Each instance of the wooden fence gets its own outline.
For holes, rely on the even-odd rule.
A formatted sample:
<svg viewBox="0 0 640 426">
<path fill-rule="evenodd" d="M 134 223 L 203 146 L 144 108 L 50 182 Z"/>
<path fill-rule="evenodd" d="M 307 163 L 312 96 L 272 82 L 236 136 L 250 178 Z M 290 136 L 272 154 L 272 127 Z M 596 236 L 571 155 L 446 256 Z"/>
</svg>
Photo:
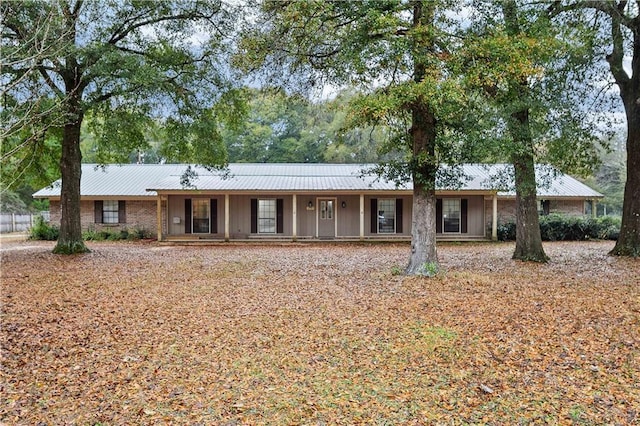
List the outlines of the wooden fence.
<svg viewBox="0 0 640 426">
<path fill-rule="evenodd" d="M 36 221 L 37 217 L 42 216 L 45 221 L 49 221 L 49 211 L 44 211 L 39 213 L 0 213 L 0 233 L 23 232 L 29 231 Z"/>
</svg>

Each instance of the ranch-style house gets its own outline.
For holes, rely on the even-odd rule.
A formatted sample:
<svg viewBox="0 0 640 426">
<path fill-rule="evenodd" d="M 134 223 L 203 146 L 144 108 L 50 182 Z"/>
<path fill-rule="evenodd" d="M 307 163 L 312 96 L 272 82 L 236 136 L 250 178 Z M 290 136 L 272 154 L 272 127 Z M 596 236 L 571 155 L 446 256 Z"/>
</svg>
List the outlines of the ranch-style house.
<svg viewBox="0 0 640 426">
<path fill-rule="evenodd" d="M 83 230 L 120 229 L 143 229 L 161 241 L 211 240 L 216 241 L 259 240 L 367 240 L 410 239 L 412 223 L 412 184 L 398 185 L 365 172 L 373 165 L 341 164 L 229 164 L 226 171 L 210 171 L 200 167 L 171 164 L 82 165 L 81 190 L 81 220 Z M 437 188 L 437 239 L 442 240 L 475 240 L 496 239 L 498 223 L 515 220 L 515 194 L 502 179 L 496 179 L 505 169 L 506 165 L 467 164 L 462 166 L 463 177 L 455 187 Z M 573 215 L 594 214 L 596 202 L 602 195 L 568 175 L 557 172 L 543 180 L 538 189 L 540 215 L 555 212 Z M 60 180 L 35 193 L 34 198 L 49 198 L 51 223 L 60 224 Z M 196 173 L 187 183 L 183 178 L 188 167 Z"/>
</svg>

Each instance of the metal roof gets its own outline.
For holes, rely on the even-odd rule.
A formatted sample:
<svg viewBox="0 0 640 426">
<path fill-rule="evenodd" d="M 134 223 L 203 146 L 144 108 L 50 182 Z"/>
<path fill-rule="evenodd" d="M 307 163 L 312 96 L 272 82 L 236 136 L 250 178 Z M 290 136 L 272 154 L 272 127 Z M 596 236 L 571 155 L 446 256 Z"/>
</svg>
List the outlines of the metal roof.
<svg viewBox="0 0 640 426">
<path fill-rule="evenodd" d="M 133 164 L 100 166 L 93 164 L 82 164 L 81 197 L 155 197 L 158 191 L 181 191 L 185 190 L 254 192 L 344 191 L 375 191 L 412 190 L 411 183 L 398 186 L 393 182 L 366 173 L 374 164 L 299 164 L 235 163 L 229 165 L 226 171 L 210 171 L 201 167 L 182 164 Z M 438 189 L 472 191 L 489 193 L 499 190 L 498 195 L 507 197 L 515 195 L 509 171 L 510 165 L 464 164 L 460 169 L 462 174 L 456 185 L 439 185 Z M 603 196 L 570 176 L 548 167 L 538 166 L 538 197 L 565 197 L 598 198 Z M 36 198 L 58 197 L 60 193 L 60 180 L 34 194 Z M 183 187 L 181 177 L 189 166 L 198 175 L 190 181 L 191 187 Z M 546 167 L 552 173 L 542 173 Z"/>
</svg>

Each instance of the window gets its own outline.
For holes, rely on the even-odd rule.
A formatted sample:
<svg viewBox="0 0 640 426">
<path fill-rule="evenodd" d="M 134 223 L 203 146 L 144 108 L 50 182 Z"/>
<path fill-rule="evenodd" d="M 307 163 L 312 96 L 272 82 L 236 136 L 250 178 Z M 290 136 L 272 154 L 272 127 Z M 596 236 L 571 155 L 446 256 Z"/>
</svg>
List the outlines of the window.
<svg viewBox="0 0 640 426">
<path fill-rule="evenodd" d="M 109 224 L 119 224 L 119 202 L 116 200 L 104 200 L 102 207 L 102 223 Z"/>
<path fill-rule="evenodd" d="M 379 199 L 377 207 L 378 211 L 378 233 L 396 233 L 396 199 Z"/>
<path fill-rule="evenodd" d="M 192 224 L 193 233 L 209 233 L 210 217 L 210 200 L 201 198 L 194 198 L 192 201 Z"/>
<path fill-rule="evenodd" d="M 460 220 L 461 216 L 460 199 L 455 199 L 445 198 L 442 200 L 443 214 L 443 229 L 445 233 L 460 233 Z"/>
<path fill-rule="evenodd" d="M 275 199 L 259 199 L 258 202 L 258 233 L 276 233 L 276 219 L 277 207 Z"/>
<path fill-rule="evenodd" d="M 333 200 L 323 200 L 320 204 L 320 219 L 325 220 L 333 220 L 334 210 Z"/>
<path fill-rule="evenodd" d="M 594 213 L 594 209 L 593 209 L 595 202 L 594 204 L 594 200 L 585 200 L 584 203 L 584 207 L 583 211 L 585 215 L 593 215 Z"/>
<path fill-rule="evenodd" d="M 126 223 L 126 202 L 122 200 L 94 200 L 94 222 L 102 224 L 122 224 Z"/>
<path fill-rule="evenodd" d="M 545 216 L 550 214 L 550 201 L 548 200 L 540 200 L 539 213 L 540 214 Z"/>
</svg>

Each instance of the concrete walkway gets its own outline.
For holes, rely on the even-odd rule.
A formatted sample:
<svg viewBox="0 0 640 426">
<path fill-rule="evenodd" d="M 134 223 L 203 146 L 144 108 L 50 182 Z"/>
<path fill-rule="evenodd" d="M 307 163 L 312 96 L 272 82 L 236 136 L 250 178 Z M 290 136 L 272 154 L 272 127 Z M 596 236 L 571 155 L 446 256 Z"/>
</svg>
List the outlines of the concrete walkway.
<svg viewBox="0 0 640 426">
<path fill-rule="evenodd" d="M 25 241 L 29 238 L 29 233 L 27 232 L 16 232 L 12 233 L 0 233 L 0 244 L 4 243 L 5 242 L 10 242 Z"/>
</svg>

